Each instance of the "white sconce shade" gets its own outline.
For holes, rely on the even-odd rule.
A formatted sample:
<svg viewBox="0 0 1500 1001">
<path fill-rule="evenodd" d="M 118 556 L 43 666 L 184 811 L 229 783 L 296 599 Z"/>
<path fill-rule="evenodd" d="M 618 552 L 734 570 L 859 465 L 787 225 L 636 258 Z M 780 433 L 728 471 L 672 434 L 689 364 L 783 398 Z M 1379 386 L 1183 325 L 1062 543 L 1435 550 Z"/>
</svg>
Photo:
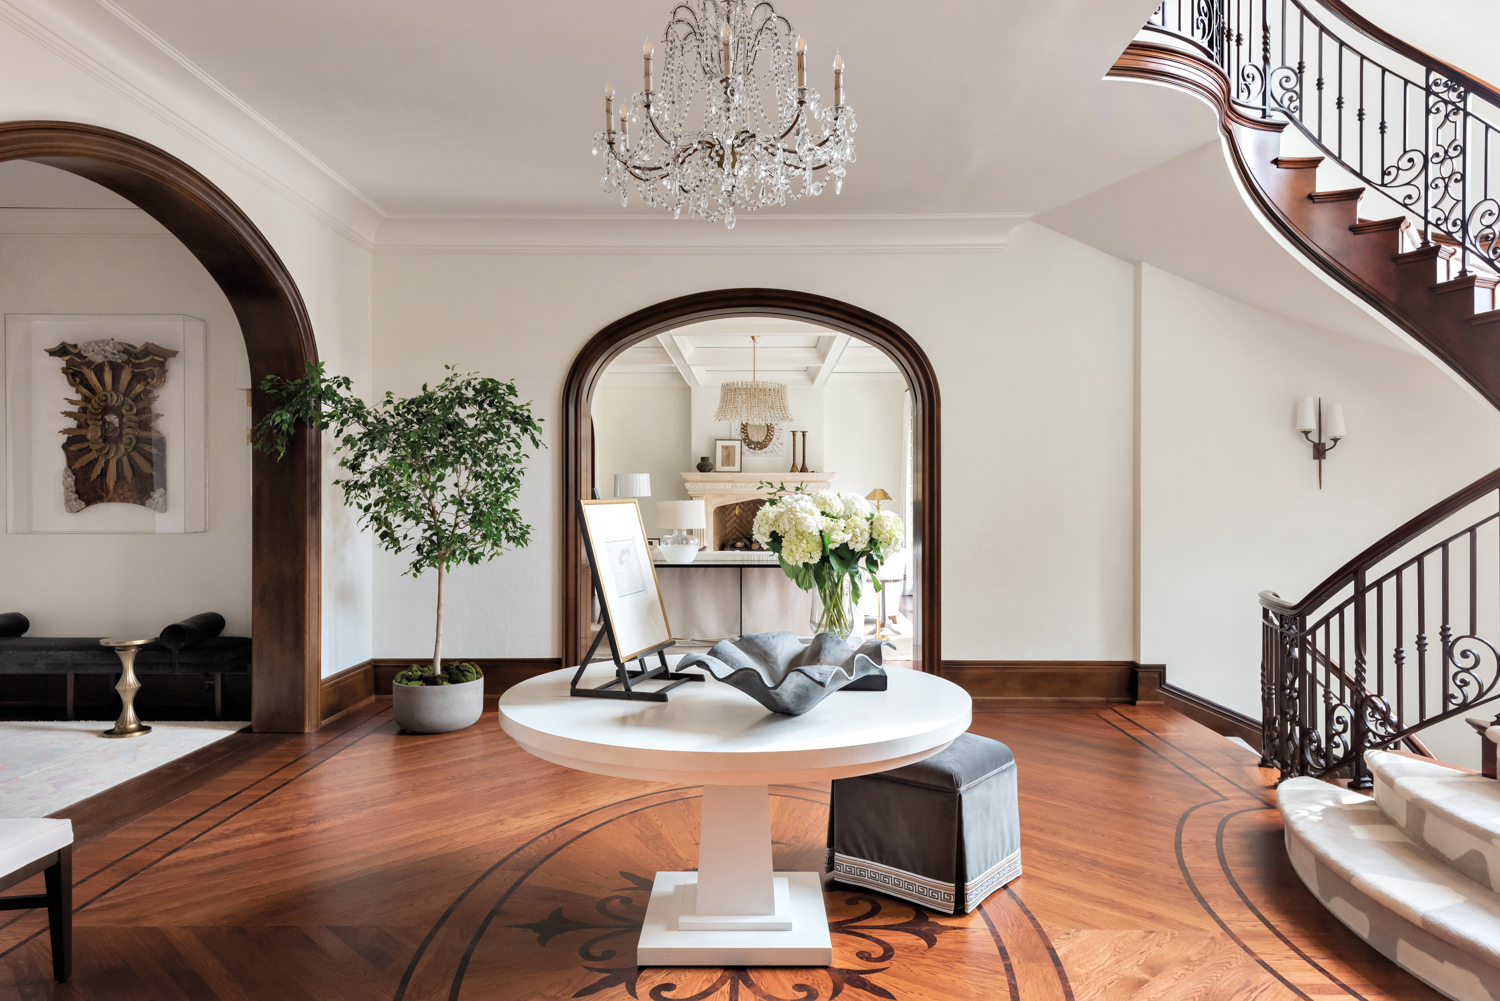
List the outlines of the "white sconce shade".
<svg viewBox="0 0 1500 1001">
<path fill-rule="evenodd" d="M 616 473 L 614 479 L 614 495 L 619 498 L 636 497 L 649 497 L 651 494 L 649 474 L 643 473 Z"/>
<path fill-rule="evenodd" d="M 1333 440 L 1337 440 L 1347 437 L 1347 432 L 1344 414 L 1341 404 L 1333 404 L 1330 409 L 1326 429 L 1326 437 Z"/>
<path fill-rule="evenodd" d="M 1317 430 L 1316 402 L 1314 397 L 1302 397 L 1297 405 L 1296 424 L 1296 431 L 1301 432 L 1313 432 Z"/>
<path fill-rule="evenodd" d="M 689 500 L 685 501 L 658 501 L 655 506 L 656 523 L 659 528 L 664 529 L 692 530 L 706 528 L 706 515 L 704 502 L 700 500 Z"/>
</svg>

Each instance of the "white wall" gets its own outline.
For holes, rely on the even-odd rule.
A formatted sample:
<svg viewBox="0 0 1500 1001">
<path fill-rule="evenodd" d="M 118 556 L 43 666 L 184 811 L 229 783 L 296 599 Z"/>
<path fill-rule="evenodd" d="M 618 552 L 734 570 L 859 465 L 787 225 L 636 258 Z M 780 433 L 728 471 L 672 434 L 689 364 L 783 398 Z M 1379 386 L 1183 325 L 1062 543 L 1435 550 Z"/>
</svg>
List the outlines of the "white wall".
<svg viewBox="0 0 1500 1001">
<path fill-rule="evenodd" d="M 903 410 L 906 387 L 901 376 L 835 375 L 827 383 L 824 396 L 824 430 L 827 454 L 834 458 L 831 464 L 838 475 L 834 485 L 838 490 L 864 497 L 876 488 L 882 488 L 895 499 L 885 507 L 898 512 L 904 511 L 903 453 L 905 445 Z"/>
<path fill-rule="evenodd" d="M 1342 336 L 1249 307 L 1147 265 L 1140 266 L 1141 415 L 1140 420 L 1140 661 L 1166 664 L 1169 682 L 1259 719 L 1260 635 L 1257 593 L 1267 588 L 1295 601 L 1367 546 L 1438 500 L 1500 465 L 1500 415 L 1465 392 L 1444 372 L 1412 353 Z M 1344 404 L 1350 433 L 1325 460 L 1323 489 L 1319 490 L 1310 445 L 1294 430 L 1296 398 L 1309 395 Z"/>
<path fill-rule="evenodd" d="M 107 40 L 65 24 L 63 11 L 46 8 L 35 12 L 43 21 L 29 21 L 24 14 L 0 20 L 0 121 L 31 120 L 69 121 L 102 126 L 135 136 L 162 148 L 206 175 L 250 217 L 288 267 L 306 304 L 322 357 L 333 371 L 350 375 L 360 388 L 370 385 L 371 266 L 369 248 L 378 216 L 347 189 L 178 65 L 169 61 L 121 22 L 122 36 Z M 358 533 L 333 488 L 323 490 L 322 556 L 323 672 L 331 673 L 370 657 L 371 574 L 369 537 Z M 141 49 L 137 66 L 152 65 L 150 74 L 117 60 L 126 48 Z M 327 478 L 335 471 L 325 462 Z"/>
<path fill-rule="evenodd" d="M 457 657 L 555 657 L 559 650 L 559 459 L 557 434 L 563 378 L 586 340 L 605 325 L 634 310 L 679 295 L 724 287 L 755 286 L 806 290 L 854 303 L 899 324 L 916 338 L 936 366 L 943 403 L 945 657 L 1010 659 L 1129 659 L 1134 649 L 1132 573 L 1132 272 L 1130 266 L 1037 226 L 1016 229 L 1005 252 L 881 253 L 840 251 L 753 253 L 417 252 L 378 253 L 375 265 L 375 388 L 408 393 L 449 363 L 516 381 L 546 419 L 547 449 L 531 463 L 519 502 L 533 529 L 533 545 L 484 566 L 453 571 L 445 645 Z M 416 656 L 430 641 L 434 581 L 405 578 L 399 560 L 376 554 L 375 656 Z"/>
<path fill-rule="evenodd" d="M 601 497 L 611 497 L 615 473 L 649 473 L 651 480 L 652 497 L 639 499 L 648 538 L 663 535 L 656 522 L 655 501 L 689 499 L 681 473 L 693 467 L 682 459 L 690 450 L 690 391 L 685 384 L 675 388 L 608 385 L 608 377 L 592 398 L 598 483 Z"/>
<path fill-rule="evenodd" d="M 187 313 L 207 322 L 207 532 L 175 535 L 0 534 L 0 607 L 24 612 L 32 621 L 31 635 L 149 635 L 184 617 L 209 610 L 224 614 L 227 634 L 250 635 L 250 456 L 244 433 L 250 424 L 244 389 L 249 384 L 249 368 L 240 328 L 228 301 L 204 268 L 174 236 L 163 235 L 0 235 L 0 314 L 53 313 Z M 79 596 L 87 595 L 86 608 L 79 608 Z"/>
</svg>

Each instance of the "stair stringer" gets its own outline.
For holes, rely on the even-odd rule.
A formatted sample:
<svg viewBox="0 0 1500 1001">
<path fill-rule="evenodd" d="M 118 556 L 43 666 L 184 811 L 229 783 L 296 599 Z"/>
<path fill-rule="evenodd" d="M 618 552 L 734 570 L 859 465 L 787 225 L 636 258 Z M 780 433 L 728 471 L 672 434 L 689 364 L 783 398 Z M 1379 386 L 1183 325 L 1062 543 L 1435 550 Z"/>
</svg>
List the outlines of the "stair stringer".
<svg viewBox="0 0 1500 1001">
<path fill-rule="evenodd" d="M 1288 122 L 1250 116 L 1233 103 L 1231 85 L 1218 66 L 1189 50 L 1139 39 L 1131 44 L 1106 75 L 1112 78 L 1136 80 L 1175 87 L 1199 97 L 1216 110 L 1231 164 L 1251 207 L 1307 260 L 1381 315 L 1497 409 L 1500 405 L 1500 311 L 1477 312 L 1472 294 L 1466 294 L 1474 278 L 1461 285 L 1444 281 L 1439 259 L 1451 251 L 1436 245 L 1406 252 L 1401 243 L 1405 219 L 1381 220 L 1374 224 L 1358 219 L 1358 198 L 1353 192 L 1329 193 L 1314 201 L 1317 158 L 1281 158 L 1281 136 Z"/>
</svg>

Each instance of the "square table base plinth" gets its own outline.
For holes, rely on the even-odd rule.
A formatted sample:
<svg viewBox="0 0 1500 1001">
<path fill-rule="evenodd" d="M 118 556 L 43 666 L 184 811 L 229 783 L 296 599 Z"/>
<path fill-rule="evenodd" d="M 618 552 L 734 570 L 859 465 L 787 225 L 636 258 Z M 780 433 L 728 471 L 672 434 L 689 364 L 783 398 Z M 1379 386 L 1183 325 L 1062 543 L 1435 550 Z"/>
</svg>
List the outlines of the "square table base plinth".
<svg viewBox="0 0 1500 1001">
<path fill-rule="evenodd" d="M 638 966 L 830 966 L 832 954 L 820 874 L 811 872 L 774 872 L 777 887 L 786 886 L 786 894 L 777 893 L 777 919 L 790 919 L 790 930 L 686 930 L 679 928 L 679 909 L 697 894 L 678 889 L 686 884 L 696 889 L 697 872 L 657 872 L 637 949 Z M 783 905 L 789 909 L 789 914 L 782 914 Z"/>
</svg>

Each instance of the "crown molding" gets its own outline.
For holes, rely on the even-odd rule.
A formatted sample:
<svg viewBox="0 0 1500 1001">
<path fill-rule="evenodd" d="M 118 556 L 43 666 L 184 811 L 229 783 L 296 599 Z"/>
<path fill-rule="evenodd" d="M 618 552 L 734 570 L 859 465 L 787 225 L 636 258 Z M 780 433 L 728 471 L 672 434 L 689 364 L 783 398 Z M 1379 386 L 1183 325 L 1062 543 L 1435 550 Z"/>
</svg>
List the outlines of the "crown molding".
<svg viewBox="0 0 1500 1001">
<path fill-rule="evenodd" d="M 170 232 L 146 212 L 137 208 L 28 208 L 0 207 L 0 235 L 136 235 L 171 236 Z"/>
<path fill-rule="evenodd" d="M 384 255 L 507 255 L 757 255 L 837 252 L 847 254 L 1002 254 L 1011 230 L 1031 218 L 1030 212 L 915 215 L 760 215 L 741 218 L 733 230 L 699 220 L 675 220 L 669 215 L 390 215 L 379 225 L 374 252 Z"/>
<path fill-rule="evenodd" d="M 366 251 L 373 250 L 375 233 L 385 211 L 186 57 L 110 0 L 0 0 L 0 21 L 12 27 L 256 181 L 285 198 Z"/>
</svg>

